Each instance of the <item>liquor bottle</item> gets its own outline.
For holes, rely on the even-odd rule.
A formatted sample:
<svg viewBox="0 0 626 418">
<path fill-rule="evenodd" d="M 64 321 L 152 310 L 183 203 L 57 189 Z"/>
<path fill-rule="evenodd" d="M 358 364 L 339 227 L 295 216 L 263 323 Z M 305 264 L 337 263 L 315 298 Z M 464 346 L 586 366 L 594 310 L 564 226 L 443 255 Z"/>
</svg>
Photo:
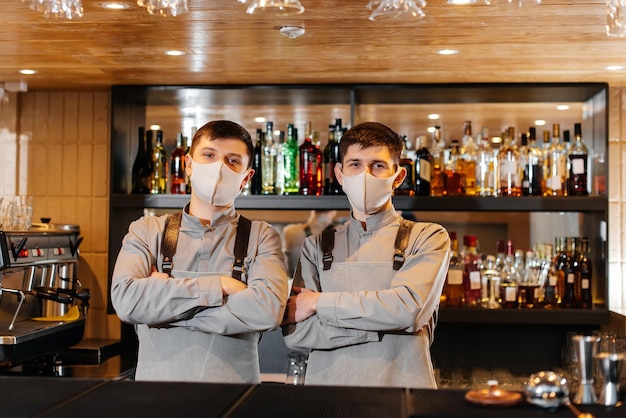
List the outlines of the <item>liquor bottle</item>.
<svg viewBox="0 0 626 418">
<path fill-rule="evenodd" d="M 445 170 L 445 143 L 442 139 L 441 134 L 441 126 L 435 126 L 434 128 L 431 146 L 431 154 L 433 158 L 431 186 L 431 196 L 443 196 L 445 192 L 446 177 Z"/>
<path fill-rule="evenodd" d="M 151 182 L 152 174 L 154 170 L 154 160 L 153 162 L 154 145 L 153 141 L 154 131 L 150 129 L 146 131 L 146 147 L 148 159 L 150 165 L 149 167 L 150 177 L 148 180 L 148 186 L 151 191 Z"/>
<path fill-rule="evenodd" d="M 528 134 L 528 145 L 526 149 L 523 168 L 524 174 L 524 179 L 522 183 L 522 195 L 529 196 L 543 196 L 543 191 L 542 187 L 543 179 L 543 153 L 536 143 L 536 131 L 535 127 L 530 127 Z"/>
<path fill-rule="evenodd" d="M 520 135 L 520 144 L 518 148 L 519 159 L 518 164 L 520 169 L 521 177 L 521 191 L 520 196 L 529 196 L 527 171 L 528 159 L 528 141 L 529 133 L 523 132 Z"/>
<path fill-rule="evenodd" d="M 519 153 L 515 141 L 515 133 L 513 127 L 509 127 L 507 132 L 504 136 L 504 142 L 498 153 L 499 179 L 497 196 L 508 196 L 517 197 L 521 195 L 521 179 L 519 163 Z"/>
<path fill-rule="evenodd" d="M 588 150 L 582 138 L 581 127 L 581 123 L 576 123 L 574 131 L 574 143 L 572 144 L 568 154 L 568 158 L 570 167 L 569 174 L 569 190 L 568 195 L 573 196 L 588 196 Z"/>
<path fill-rule="evenodd" d="M 262 154 L 262 194 L 267 195 L 272 195 L 276 194 L 275 186 L 276 180 L 276 162 L 277 146 L 274 139 L 273 126 L 273 121 L 267 121 Z"/>
<path fill-rule="evenodd" d="M 476 167 L 476 191 L 479 196 L 494 196 L 494 156 L 493 149 L 491 146 L 489 136 L 483 136 L 478 143 L 478 147 Z"/>
<path fill-rule="evenodd" d="M 465 181 L 464 188 L 464 194 L 470 196 L 475 196 L 477 192 L 476 168 L 478 148 L 476 143 L 472 135 L 471 121 L 465 121 L 463 129 L 464 133 L 461 144 L 461 160 L 463 163 L 463 169 Z"/>
<path fill-rule="evenodd" d="M 560 257 L 558 267 L 560 280 L 563 284 L 563 292 L 560 303 L 560 307 L 565 308 L 574 308 L 576 303 L 575 299 L 576 277 L 576 270 L 574 266 L 575 258 L 575 250 L 577 243 L 577 239 L 574 237 L 566 237 L 566 245 L 565 250 Z"/>
<path fill-rule="evenodd" d="M 580 302 L 579 307 L 585 309 L 591 309 L 593 305 L 591 285 L 592 285 L 592 264 L 588 237 L 582 237 L 580 243 L 580 252 L 578 266 L 578 271 L 580 278 L 581 287 L 580 292 Z"/>
<path fill-rule="evenodd" d="M 284 163 L 284 155 L 285 133 L 284 131 L 280 131 L 276 143 L 276 166 L 275 185 L 274 194 L 281 195 L 284 193 L 284 180 L 285 176 Z"/>
<path fill-rule="evenodd" d="M 186 138 L 186 143 L 185 154 L 190 154 L 190 152 L 194 137 L 198 127 L 194 126 L 191 129 L 191 134 L 190 136 Z M 190 194 L 191 192 L 191 188 L 192 188 L 190 179 L 185 172 L 186 176 L 186 194 Z"/>
<path fill-rule="evenodd" d="M 143 126 L 138 128 L 138 149 L 132 168 L 132 194 L 148 194 L 150 191 L 149 185 L 151 173 L 151 163 L 146 149 L 145 134 L 145 129 Z"/>
<path fill-rule="evenodd" d="M 295 195 L 299 194 L 299 156 L 298 154 L 299 150 L 296 136 L 295 135 L 294 124 L 288 124 L 287 129 L 287 139 L 283 147 L 283 159 L 284 183 L 283 194 L 288 195 Z"/>
<path fill-rule="evenodd" d="M 533 250 L 528 250 L 524 256 L 522 252 L 522 257 L 524 265 L 522 269 L 520 287 L 519 285 L 520 305 L 523 308 L 538 308 L 539 306 L 540 295 L 539 276 L 541 265 L 539 260 L 535 258 L 535 254 Z"/>
<path fill-rule="evenodd" d="M 564 189 L 564 196 L 568 196 L 570 189 L 570 180 L 571 164 L 569 158 L 569 152 L 571 148 L 570 135 L 570 130 L 563 130 L 563 146 L 565 151 L 566 159 L 566 175 Z"/>
<path fill-rule="evenodd" d="M 545 244 L 544 253 L 542 259 L 542 271 L 540 279 L 541 293 L 541 298 L 540 302 L 542 307 L 546 309 L 555 309 L 558 305 L 559 294 L 558 289 L 558 274 L 557 267 L 554 261 L 556 258 L 551 244 Z"/>
<path fill-rule="evenodd" d="M 418 136 L 416 139 L 415 166 L 415 195 L 420 196 L 431 196 L 432 186 L 431 182 L 433 175 L 434 158 L 430 152 L 424 136 Z"/>
<path fill-rule="evenodd" d="M 328 142 L 323 151 L 324 186 L 323 195 L 339 195 L 344 193 L 339 183 L 336 178 L 334 170 L 335 165 L 340 162 L 340 157 L 339 146 L 341 137 L 343 132 L 342 123 L 342 119 L 336 118 L 334 126 L 333 124 L 329 125 L 328 138 Z"/>
<path fill-rule="evenodd" d="M 481 307 L 488 309 L 500 309 L 501 307 L 499 295 L 500 273 L 496 268 L 496 257 L 493 255 L 487 255 L 486 260 L 481 271 L 481 282 L 482 288 L 481 303 Z"/>
<path fill-rule="evenodd" d="M 321 170 L 321 153 L 318 148 L 314 145 L 311 121 L 308 121 L 304 142 L 300 146 L 300 195 L 321 195 L 322 190 L 319 189 L 318 177 Z"/>
<path fill-rule="evenodd" d="M 262 194 L 262 172 L 263 150 L 263 138 L 264 134 L 261 129 L 256 129 L 256 140 L 255 145 L 253 150 L 252 167 L 255 172 L 250 182 L 250 193 L 253 195 L 258 195 Z"/>
<path fill-rule="evenodd" d="M 550 186 L 551 180 L 551 153 L 550 130 L 543 130 L 543 140 L 541 150 L 543 158 L 543 165 L 542 196 L 552 196 L 552 191 Z"/>
<path fill-rule="evenodd" d="M 403 137 L 403 147 L 399 163 L 400 167 L 404 167 L 406 171 L 406 175 L 403 181 L 394 191 L 394 195 L 400 195 L 415 196 L 415 173 L 414 162 L 408 155 L 407 142 L 407 138 L 405 134 Z"/>
<path fill-rule="evenodd" d="M 480 255 L 477 252 L 477 239 L 475 235 L 469 235 L 467 238 L 467 243 L 463 260 L 463 264 L 464 268 L 463 273 L 464 306 L 479 306 L 481 302 L 482 293 L 481 276 L 480 272 L 482 263 Z"/>
<path fill-rule="evenodd" d="M 460 196 L 464 194 L 464 173 L 462 159 L 460 162 L 460 150 L 459 152 L 460 145 L 457 139 L 451 140 L 449 158 L 445 167 L 445 171 L 446 175 L 445 180 L 445 190 L 444 195 L 451 196 Z"/>
<path fill-rule="evenodd" d="M 462 260 L 459 255 L 459 247 L 456 232 L 450 230 L 449 234 L 451 242 L 451 254 L 449 262 L 449 267 L 446 280 L 446 306 L 451 307 L 461 307 L 463 304 L 463 285 L 464 265 Z"/>
<path fill-rule="evenodd" d="M 186 180 L 184 164 L 185 151 L 183 147 L 183 137 L 182 133 L 178 133 L 176 139 L 176 147 L 172 152 L 170 158 L 170 192 L 173 194 L 186 194 Z"/>
<path fill-rule="evenodd" d="M 151 178 L 151 194 L 166 194 L 167 172 L 167 157 L 165 149 L 163 145 L 163 130 L 156 130 L 156 143 L 153 150 L 152 158 L 154 169 Z"/>
<path fill-rule="evenodd" d="M 512 241 L 508 240 L 506 244 L 506 255 L 501 273 L 500 292 L 501 303 L 503 308 L 519 308 L 518 289 L 520 278 L 519 274 L 515 267 L 514 258 L 514 250 Z"/>
<path fill-rule="evenodd" d="M 550 195 L 555 196 L 564 196 L 566 192 L 565 185 L 566 187 L 567 167 L 567 157 L 565 149 L 560 139 L 560 125 L 557 123 L 553 124 L 551 144 L 550 155 L 550 171 L 549 186 Z"/>
</svg>

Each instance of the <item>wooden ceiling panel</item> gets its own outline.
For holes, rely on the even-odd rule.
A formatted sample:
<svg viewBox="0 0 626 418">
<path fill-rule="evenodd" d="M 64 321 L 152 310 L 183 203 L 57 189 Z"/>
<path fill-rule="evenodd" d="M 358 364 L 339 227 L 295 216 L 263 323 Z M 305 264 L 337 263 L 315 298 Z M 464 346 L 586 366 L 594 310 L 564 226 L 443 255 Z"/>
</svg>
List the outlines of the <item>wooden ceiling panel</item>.
<svg viewBox="0 0 626 418">
<path fill-rule="evenodd" d="M 261 13 L 247 14 L 245 5 L 233 0 L 189 0 L 189 13 L 173 18 L 151 16 L 131 0 L 129 10 L 105 11 L 97 0 L 83 0 L 84 16 L 71 21 L 45 18 L 18 0 L 0 0 L 0 81 L 26 81 L 30 90 L 53 89 L 107 89 L 114 84 L 176 84 L 395 83 L 586 81 L 605 81 L 617 84 L 626 83 L 626 71 L 609 72 L 604 69 L 607 65 L 626 65 L 626 39 L 608 37 L 605 33 L 605 0 L 543 0 L 539 6 L 529 0 L 521 7 L 499 0 L 489 7 L 480 0 L 470 6 L 451 6 L 444 0 L 429 0 L 425 9 L 426 17 L 415 21 L 393 20 L 371 22 L 368 18 L 367 0 L 300 0 L 306 10 L 301 16 L 274 18 Z M 286 39 L 276 29 L 283 25 L 302 25 L 307 33 L 298 39 Z M 175 57 L 162 55 L 165 49 L 180 49 L 187 55 Z M 458 55 L 440 56 L 436 51 L 443 48 L 458 49 Z M 36 75 L 22 76 L 18 71 L 23 68 L 35 69 Z"/>
</svg>

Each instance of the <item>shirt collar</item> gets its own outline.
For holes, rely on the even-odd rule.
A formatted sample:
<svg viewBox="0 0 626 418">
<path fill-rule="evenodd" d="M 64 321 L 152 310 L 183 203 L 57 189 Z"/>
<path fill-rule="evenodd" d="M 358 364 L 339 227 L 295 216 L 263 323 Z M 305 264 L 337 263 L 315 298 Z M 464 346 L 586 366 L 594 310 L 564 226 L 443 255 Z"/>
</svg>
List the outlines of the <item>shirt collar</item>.
<svg viewBox="0 0 626 418">
<path fill-rule="evenodd" d="M 205 228 L 201 223 L 199 218 L 190 214 L 189 213 L 189 203 L 187 203 L 183 209 L 183 215 L 181 225 L 181 230 L 196 230 L 198 229 L 207 230 L 211 228 L 215 228 L 235 221 L 238 215 L 233 205 L 224 211 L 219 212 L 214 219 L 211 219 L 211 224 Z"/>
<path fill-rule="evenodd" d="M 388 208 L 381 212 L 370 216 L 366 218 L 366 223 L 367 231 L 370 231 L 381 228 L 390 224 L 393 222 L 399 220 L 397 219 L 402 217 L 396 212 L 394 207 L 391 204 Z M 360 231 L 364 231 L 363 227 L 360 221 L 354 218 L 351 213 L 350 220 L 350 226 Z"/>
</svg>

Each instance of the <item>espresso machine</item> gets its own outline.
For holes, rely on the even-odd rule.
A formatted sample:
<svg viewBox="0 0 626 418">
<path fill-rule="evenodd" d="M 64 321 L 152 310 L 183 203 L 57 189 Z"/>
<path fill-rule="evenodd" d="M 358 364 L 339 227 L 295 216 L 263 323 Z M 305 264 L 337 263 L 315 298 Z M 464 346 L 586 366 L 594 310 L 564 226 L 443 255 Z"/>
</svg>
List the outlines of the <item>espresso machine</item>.
<svg viewBox="0 0 626 418">
<path fill-rule="evenodd" d="M 83 289 L 78 278 L 79 254 L 79 246 L 82 240 L 78 226 L 74 225 L 43 224 L 33 224 L 27 231 L 16 231 L 0 230 L 0 370 L 11 368 L 31 360 L 55 353 L 80 342 L 83 336 L 90 295 L 88 289 Z"/>
</svg>

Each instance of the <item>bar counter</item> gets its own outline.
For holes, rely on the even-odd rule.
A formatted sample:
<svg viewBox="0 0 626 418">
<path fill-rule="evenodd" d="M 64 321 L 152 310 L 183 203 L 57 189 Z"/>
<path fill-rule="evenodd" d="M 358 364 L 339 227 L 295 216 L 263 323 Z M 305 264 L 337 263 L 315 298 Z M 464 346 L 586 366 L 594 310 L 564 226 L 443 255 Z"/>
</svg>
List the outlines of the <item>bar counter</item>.
<svg viewBox="0 0 626 418">
<path fill-rule="evenodd" d="M 186 383 L 168 382 L 138 382 L 130 380 L 0 376 L 0 391 L 2 398 L 0 405 L 0 417 L 61 417 L 66 418 L 133 417 L 285 417 L 292 416 L 301 418 L 344 417 L 374 418 L 461 417 L 540 417 L 549 418 L 572 417 L 573 413 L 564 406 L 552 412 L 526 403 L 510 407 L 485 407 L 468 403 L 464 398 L 465 390 L 414 390 L 391 388 L 375 388 L 296 386 L 271 383 L 256 385 Z M 626 416 L 626 407 L 608 408 L 598 405 L 580 405 L 579 410 L 593 414 L 597 418 Z"/>
</svg>

